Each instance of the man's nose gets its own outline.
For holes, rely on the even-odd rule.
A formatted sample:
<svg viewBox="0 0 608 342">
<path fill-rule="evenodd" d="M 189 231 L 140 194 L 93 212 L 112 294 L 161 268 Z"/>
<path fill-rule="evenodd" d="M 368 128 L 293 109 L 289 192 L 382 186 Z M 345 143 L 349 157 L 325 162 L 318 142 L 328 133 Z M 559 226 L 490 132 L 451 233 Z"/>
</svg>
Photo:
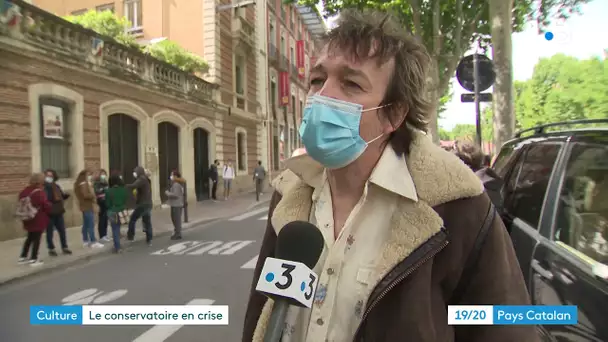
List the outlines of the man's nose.
<svg viewBox="0 0 608 342">
<path fill-rule="evenodd" d="M 339 82 L 337 80 L 333 80 L 329 78 L 328 78 L 323 85 L 323 86 L 319 92 L 319 95 L 327 97 L 336 99 L 340 99 L 341 97 Z"/>
</svg>

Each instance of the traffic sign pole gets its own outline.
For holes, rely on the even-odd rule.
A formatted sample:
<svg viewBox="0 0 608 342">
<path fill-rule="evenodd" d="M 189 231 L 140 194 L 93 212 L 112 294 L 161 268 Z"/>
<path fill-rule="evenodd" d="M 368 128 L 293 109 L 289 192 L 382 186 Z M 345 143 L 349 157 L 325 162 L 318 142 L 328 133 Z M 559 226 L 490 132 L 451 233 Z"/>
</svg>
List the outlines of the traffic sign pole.
<svg viewBox="0 0 608 342">
<path fill-rule="evenodd" d="M 474 94 L 475 98 L 474 98 L 476 117 L 476 139 L 477 145 L 481 148 L 482 144 L 481 137 L 481 116 L 480 103 L 479 70 L 479 61 L 477 52 L 474 55 L 473 69 L 474 77 Z"/>
</svg>

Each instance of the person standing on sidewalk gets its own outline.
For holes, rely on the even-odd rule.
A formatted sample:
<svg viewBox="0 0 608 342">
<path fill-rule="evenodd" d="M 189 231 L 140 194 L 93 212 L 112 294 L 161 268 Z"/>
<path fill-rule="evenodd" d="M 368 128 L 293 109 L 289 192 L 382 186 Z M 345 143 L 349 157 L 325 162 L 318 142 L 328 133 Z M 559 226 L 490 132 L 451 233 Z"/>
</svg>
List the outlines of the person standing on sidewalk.
<svg viewBox="0 0 608 342">
<path fill-rule="evenodd" d="M 151 246 L 152 236 L 151 209 L 152 209 L 151 182 L 145 172 L 144 167 L 139 166 L 134 169 L 133 175 L 136 179 L 133 183 L 126 186 L 129 189 L 136 190 L 136 207 L 131 215 L 128 226 L 127 238 L 130 242 L 134 240 L 136 224 L 139 218 L 141 217 L 148 246 Z"/>
<path fill-rule="evenodd" d="M 64 201 L 69 198 L 69 194 L 64 193 L 60 186 L 57 184 L 58 176 L 55 170 L 51 169 L 47 169 L 45 172 L 45 185 L 44 187 L 47 198 L 51 205 L 49 213 L 49 223 L 46 230 L 46 239 L 48 251 L 50 256 L 57 256 L 53 240 L 54 230 L 58 231 L 61 246 L 63 254 L 69 255 L 73 253 L 68 249 L 65 223 L 64 218 L 65 209 L 64 205 Z"/>
<path fill-rule="evenodd" d="M 83 243 L 85 247 L 98 248 L 103 248 L 102 244 L 96 241 L 94 230 L 95 223 L 94 219 L 95 195 L 92 185 L 92 175 L 86 170 L 82 170 L 78 175 L 74 184 L 74 192 L 78 201 L 83 220 L 82 231 Z"/>
<path fill-rule="evenodd" d="M 219 176 L 218 171 L 219 161 L 216 159 L 209 169 L 209 177 L 212 182 L 211 198 L 215 201 L 217 200 L 217 194 L 216 196 L 217 190 L 217 185 Z"/>
<path fill-rule="evenodd" d="M 182 238 L 181 234 L 182 224 L 182 212 L 184 207 L 185 191 L 186 184 L 179 171 L 174 170 L 170 176 L 171 184 L 169 189 L 165 193 L 168 197 L 167 203 L 170 207 L 171 213 L 170 211 L 171 218 L 174 228 L 174 233 L 171 237 L 171 240 L 178 240 Z"/>
<path fill-rule="evenodd" d="M 266 176 L 266 172 L 263 166 L 261 161 L 258 161 L 258 164 L 254 170 L 254 172 L 253 179 L 255 183 L 256 193 L 256 201 L 259 201 L 260 195 L 262 194 L 263 188 L 263 183 Z"/>
<path fill-rule="evenodd" d="M 44 175 L 41 173 L 36 173 L 31 176 L 28 186 L 18 195 L 19 200 L 18 211 L 19 214 L 28 214 L 24 216 L 18 215 L 22 220 L 24 229 L 27 231 L 27 237 L 24 242 L 21 254 L 19 260 L 20 264 L 28 263 L 33 267 L 42 265 L 44 263 L 38 260 L 38 255 L 41 237 L 43 233 L 46 229 L 49 223 L 49 219 L 48 214 L 51 208 L 51 205 L 46 196 L 43 190 L 44 182 Z M 30 247 L 32 247 L 31 257 L 28 261 L 27 257 Z"/>
<path fill-rule="evenodd" d="M 231 162 L 230 158 L 224 166 L 223 171 L 224 191 L 224 200 L 228 200 L 230 193 L 232 180 L 234 179 L 235 175 L 235 171 L 232 165 L 232 160 Z"/>
<path fill-rule="evenodd" d="M 105 193 L 108 188 L 107 171 L 100 169 L 94 183 L 94 189 L 99 209 L 98 214 L 98 232 L 101 242 L 109 242 L 110 238 L 107 236 L 108 226 L 108 216 L 106 202 L 105 197 Z"/>
<path fill-rule="evenodd" d="M 122 251 L 120 243 L 120 228 L 121 226 L 120 213 L 124 211 L 126 207 L 127 195 L 127 191 L 124 186 L 122 179 L 117 173 L 109 178 L 109 186 L 105 191 L 105 203 L 107 207 L 107 213 L 111 228 L 114 248 L 113 249 L 113 253 L 119 253 Z"/>
</svg>

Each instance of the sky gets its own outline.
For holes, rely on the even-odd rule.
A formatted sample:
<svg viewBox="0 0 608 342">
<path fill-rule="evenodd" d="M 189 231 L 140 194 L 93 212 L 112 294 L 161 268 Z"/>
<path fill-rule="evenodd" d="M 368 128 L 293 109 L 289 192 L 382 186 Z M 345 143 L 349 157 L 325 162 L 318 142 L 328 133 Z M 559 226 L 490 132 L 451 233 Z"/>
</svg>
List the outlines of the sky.
<svg viewBox="0 0 608 342">
<path fill-rule="evenodd" d="M 602 56 L 604 49 L 608 48 L 608 0 L 593 0 L 588 4 L 581 6 L 582 14 L 574 16 L 564 23 L 553 23 L 548 30 L 553 33 L 555 38 L 548 42 L 543 35 L 539 35 L 536 26 L 532 24 L 522 32 L 513 34 L 512 38 L 513 52 L 513 63 L 514 79 L 520 81 L 528 80 L 532 75 L 534 67 L 540 58 L 548 57 L 560 53 L 582 59 L 590 58 L 594 56 Z M 475 108 L 473 103 L 460 103 L 460 94 L 468 92 L 462 88 L 454 77 L 452 82 L 453 96 L 439 122 L 440 127 L 450 130 L 457 124 L 475 124 Z M 335 18 L 331 18 L 326 21 L 330 28 Z M 488 55 L 491 59 L 491 51 Z M 473 53 L 470 50 L 467 54 Z M 486 91 L 491 92 L 492 88 Z"/>
</svg>

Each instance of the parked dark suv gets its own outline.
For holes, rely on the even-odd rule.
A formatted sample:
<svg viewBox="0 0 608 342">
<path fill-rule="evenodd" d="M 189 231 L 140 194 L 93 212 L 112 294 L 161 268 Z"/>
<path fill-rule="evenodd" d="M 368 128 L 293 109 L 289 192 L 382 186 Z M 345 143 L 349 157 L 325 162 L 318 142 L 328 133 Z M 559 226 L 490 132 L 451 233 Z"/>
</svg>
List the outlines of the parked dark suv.
<svg viewBox="0 0 608 342">
<path fill-rule="evenodd" d="M 578 326 L 547 325 L 538 327 L 544 341 L 608 341 L 608 119 L 602 120 L 584 120 L 544 125 L 520 132 L 502 147 L 492 167 L 504 182 L 501 193 L 504 201 L 500 212 L 510 234 L 534 305 L 578 305 Z M 603 125 L 607 128 L 592 128 L 547 132 L 547 128 L 565 127 L 573 124 L 599 126 Z"/>
</svg>

